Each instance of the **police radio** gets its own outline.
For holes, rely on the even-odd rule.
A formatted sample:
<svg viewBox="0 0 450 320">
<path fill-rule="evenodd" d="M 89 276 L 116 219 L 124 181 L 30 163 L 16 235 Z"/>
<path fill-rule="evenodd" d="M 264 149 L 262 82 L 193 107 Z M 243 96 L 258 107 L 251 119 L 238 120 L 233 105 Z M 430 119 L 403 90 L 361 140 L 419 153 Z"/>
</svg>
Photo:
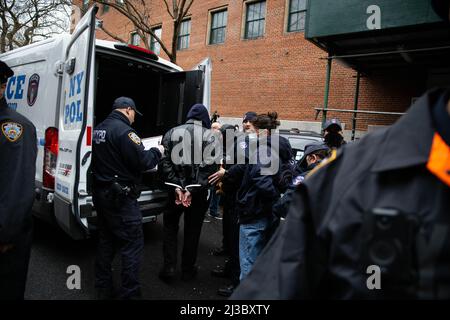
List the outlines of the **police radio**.
<svg viewBox="0 0 450 320">
<path fill-rule="evenodd" d="M 363 268 L 373 265 L 380 267 L 381 271 L 382 287 L 393 293 L 409 284 L 413 283 L 417 275 L 417 265 L 415 257 L 415 236 L 418 225 L 417 221 L 414 216 L 405 214 L 396 209 L 384 208 L 375 208 L 365 214 L 362 231 L 364 239 L 362 248 Z"/>
</svg>

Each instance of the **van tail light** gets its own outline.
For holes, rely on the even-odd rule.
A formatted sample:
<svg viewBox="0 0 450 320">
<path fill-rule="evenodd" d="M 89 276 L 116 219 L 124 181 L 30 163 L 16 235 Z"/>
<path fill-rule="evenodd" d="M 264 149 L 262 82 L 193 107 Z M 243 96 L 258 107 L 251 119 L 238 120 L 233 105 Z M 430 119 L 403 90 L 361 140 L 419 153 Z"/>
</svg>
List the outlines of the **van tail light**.
<svg viewBox="0 0 450 320">
<path fill-rule="evenodd" d="M 158 60 L 159 59 L 157 55 L 152 51 L 141 47 L 123 43 L 116 43 L 114 46 L 116 49 L 128 52 L 144 57 L 154 60 Z"/>
<path fill-rule="evenodd" d="M 56 167 L 58 151 L 58 129 L 52 127 L 48 127 L 45 133 L 44 160 L 43 173 L 43 188 L 54 190 L 55 188 L 55 181 Z"/>
</svg>

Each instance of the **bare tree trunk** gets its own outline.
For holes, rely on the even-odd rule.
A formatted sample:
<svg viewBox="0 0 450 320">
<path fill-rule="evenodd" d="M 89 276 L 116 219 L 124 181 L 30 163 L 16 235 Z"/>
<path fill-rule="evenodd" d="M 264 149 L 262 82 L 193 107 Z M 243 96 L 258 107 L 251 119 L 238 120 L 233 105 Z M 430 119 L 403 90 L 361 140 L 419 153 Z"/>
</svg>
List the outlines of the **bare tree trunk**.
<svg viewBox="0 0 450 320">
<path fill-rule="evenodd" d="M 184 18 L 187 14 L 194 0 L 162 0 L 167 12 L 173 20 L 173 32 L 170 46 L 162 41 L 154 32 L 150 23 L 150 8 L 145 0 L 128 0 L 122 5 L 112 1 L 100 0 L 95 0 L 93 1 L 99 4 L 108 5 L 125 17 L 131 22 L 138 33 L 146 48 L 150 48 L 149 38 L 152 37 L 158 42 L 161 47 L 161 50 L 167 55 L 171 62 L 176 63 L 177 57 L 177 42 L 181 24 Z M 122 39 L 102 26 L 103 31 L 110 37 L 119 41 L 124 41 Z"/>
</svg>

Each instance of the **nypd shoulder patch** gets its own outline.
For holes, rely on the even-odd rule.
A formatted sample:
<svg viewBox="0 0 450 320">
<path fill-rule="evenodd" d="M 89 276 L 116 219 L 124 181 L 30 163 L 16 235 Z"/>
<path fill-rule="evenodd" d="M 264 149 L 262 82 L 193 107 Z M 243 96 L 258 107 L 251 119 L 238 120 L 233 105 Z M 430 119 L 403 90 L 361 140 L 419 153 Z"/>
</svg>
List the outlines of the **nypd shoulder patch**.
<svg viewBox="0 0 450 320">
<path fill-rule="evenodd" d="M 2 134 L 6 137 L 8 141 L 13 142 L 19 140 L 23 133 L 23 127 L 21 124 L 14 122 L 9 122 L 9 121 L 1 124 L 1 126 Z"/>
<path fill-rule="evenodd" d="M 304 176 L 298 176 L 294 178 L 292 184 L 295 186 L 299 185 L 302 181 L 303 183 L 304 178 L 305 180 Z"/>
<path fill-rule="evenodd" d="M 141 144 L 141 140 L 137 134 L 133 132 L 128 133 L 128 135 L 131 141 L 132 141 L 136 144 L 139 145 Z"/>
</svg>

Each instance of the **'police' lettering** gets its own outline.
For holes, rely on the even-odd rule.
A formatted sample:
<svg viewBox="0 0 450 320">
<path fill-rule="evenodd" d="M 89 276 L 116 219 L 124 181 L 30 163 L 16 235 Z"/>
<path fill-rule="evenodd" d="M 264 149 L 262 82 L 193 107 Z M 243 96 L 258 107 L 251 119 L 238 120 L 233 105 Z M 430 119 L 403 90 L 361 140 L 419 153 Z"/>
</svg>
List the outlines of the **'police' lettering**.
<svg viewBox="0 0 450 320">
<path fill-rule="evenodd" d="M 75 77 L 73 77 L 69 79 L 70 83 L 70 88 L 69 97 L 70 97 L 74 96 L 75 92 Z"/>
<path fill-rule="evenodd" d="M 69 122 L 73 123 L 74 121 L 78 122 L 82 121 L 83 117 L 83 113 L 81 110 L 81 100 L 76 100 L 78 101 L 73 101 L 70 105 L 66 105 L 65 107 L 64 122 L 66 124 Z"/>
<path fill-rule="evenodd" d="M 71 78 L 69 79 L 70 85 L 69 97 L 71 97 L 75 95 L 75 87 L 76 89 L 76 94 L 80 94 L 81 92 L 81 85 L 84 74 L 84 71 L 82 71 Z"/>
<path fill-rule="evenodd" d="M 14 76 L 9 79 L 7 86 L 6 93 L 6 97 L 8 100 L 15 99 L 22 99 L 23 97 L 24 90 L 23 89 L 23 84 L 25 83 L 26 79 L 26 75 L 17 75 L 19 76 Z"/>
<path fill-rule="evenodd" d="M 64 123 L 66 124 L 76 122 L 81 122 L 83 119 L 83 113 L 81 109 L 81 99 L 74 100 L 70 99 L 64 109 Z M 69 79 L 69 94 L 68 98 L 71 98 L 82 93 L 82 82 L 84 74 L 83 70 Z"/>
<path fill-rule="evenodd" d="M 81 83 L 83 78 L 84 72 L 81 72 L 75 76 L 77 80 L 78 89 L 77 90 L 77 94 L 80 94 L 81 92 Z"/>
<path fill-rule="evenodd" d="M 22 99 L 23 97 L 23 92 L 22 85 L 25 83 L 26 77 L 25 75 L 19 75 L 17 78 L 17 82 L 15 94 L 14 99 Z"/>
<path fill-rule="evenodd" d="M 12 88 L 15 84 L 16 80 L 16 76 L 15 78 L 14 76 L 9 79 L 6 91 L 6 96 L 8 100 L 10 100 L 12 99 L 14 94 L 14 90 L 12 90 Z"/>
</svg>

